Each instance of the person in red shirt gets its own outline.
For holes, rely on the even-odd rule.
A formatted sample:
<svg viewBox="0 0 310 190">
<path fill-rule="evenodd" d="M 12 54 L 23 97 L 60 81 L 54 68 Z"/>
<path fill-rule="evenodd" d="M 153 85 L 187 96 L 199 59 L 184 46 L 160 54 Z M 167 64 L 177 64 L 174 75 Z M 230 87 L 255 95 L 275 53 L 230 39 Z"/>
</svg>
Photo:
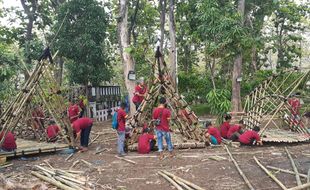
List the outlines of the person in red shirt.
<svg viewBox="0 0 310 190">
<path fill-rule="evenodd" d="M 73 122 L 71 125 L 73 129 L 74 134 L 76 134 L 76 142 L 79 138 L 80 140 L 80 146 L 81 152 L 87 151 L 88 150 L 89 138 L 90 133 L 93 123 L 93 122 L 90 118 L 86 117 L 82 118 L 80 118 Z"/>
<path fill-rule="evenodd" d="M 78 119 L 79 117 L 79 109 L 78 105 L 74 104 L 71 102 L 69 102 L 68 115 L 69 118 L 71 123 L 72 123 Z"/>
<path fill-rule="evenodd" d="M 32 118 L 34 123 L 33 124 L 35 129 L 37 130 L 41 128 L 42 130 L 44 127 L 44 125 L 45 115 L 41 107 L 42 106 L 36 106 L 33 111 L 32 114 Z"/>
<path fill-rule="evenodd" d="M 47 141 L 49 142 L 53 142 L 57 141 L 58 134 L 60 130 L 59 126 L 56 125 L 54 121 L 51 121 L 49 126 L 47 127 L 46 132 L 48 138 Z"/>
<path fill-rule="evenodd" d="M 17 147 L 14 134 L 12 132 L 8 131 L 2 144 L 0 148 L 0 150 L 5 151 L 12 151 L 16 150 Z M 0 134 L 0 141 L 1 141 L 4 135 L 4 131 L 3 130 Z M 2 130 L 1 126 L 0 128 L 0 132 Z"/>
<path fill-rule="evenodd" d="M 174 156 L 173 151 L 173 146 L 171 140 L 171 136 L 170 131 L 169 122 L 171 118 L 171 114 L 170 110 L 166 108 L 166 99 L 163 97 L 161 97 L 159 101 L 159 106 L 153 110 L 152 119 L 153 117 L 153 122 L 156 127 L 156 134 L 158 141 L 158 150 L 160 154 L 160 159 L 162 159 L 164 158 L 163 149 L 163 139 L 164 137 L 167 144 L 168 150 L 170 154 L 170 158 Z"/>
<path fill-rule="evenodd" d="M 292 94 L 292 98 L 288 99 L 288 103 L 290 106 L 291 115 L 292 115 L 291 119 L 289 119 L 291 129 L 294 126 L 299 126 L 304 127 L 303 123 L 301 121 L 300 114 L 300 110 L 301 106 L 300 101 L 297 97 L 298 93 L 297 93 L 293 95 Z"/>
<path fill-rule="evenodd" d="M 138 141 L 138 153 L 143 154 L 148 154 L 152 149 L 153 151 L 156 143 L 155 138 L 155 136 L 151 134 L 149 134 L 150 129 L 148 128 L 144 128 L 143 130 L 143 134 L 139 136 Z"/>
<path fill-rule="evenodd" d="M 144 83 L 144 78 L 141 77 L 138 82 L 137 86 L 135 88 L 134 96 L 132 100 L 133 102 L 136 106 L 136 109 L 137 111 L 140 105 L 144 99 L 145 93 L 146 95 L 147 88 L 145 84 Z"/>
<path fill-rule="evenodd" d="M 229 139 L 233 141 L 237 141 L 239 138 L 239 137 L 243 132 L 244 125 L 244 121 L 242 119 L 241 121 L 240 119 L 239 124 L 234 125 L 230 127 L 227 133 L 228 140 Z"/>
<path fill-rule="evenodd" d="M 119 109 L 117 111 L 117 121 L 118 125 L 117 129 L 118 139 L 117 145 L 118 155 L 121 156 L 121 157 L 126 155 L 124 150 L 125 144 L 126 127 L 126 119 L 128 116 L 126 112 L 125 113 L 126 103 L 122 102 Z"/>
<path fill-rule="evenodd" d="M 245 132 L 239 136 L 239 142 L 243 145 L 247 145 L 251 146 L 256 145 L 262 145 L 262 142 L 258 133 L 260 130 L 260 128 L 256 126 L 252 129 L 254 130 L 249 130 Z"/>
<path fill-rule="evenodd" d="M 231 116 L 229 115 L 225 115 L 224 120 L 225 118 L 225 123 L 224 121 L 220 127 L 220 132 L 222 137 L 226 139 L 228 138 L 227 135 L 227 133 L 231 125 L 230 124 L 231 120 Z"/>
<path fill-rule="evenodd" d="M 216 127 L 213 127 L 211 121 L 207 121 L 205 127 L 206 128 L 205 132 L 205 136 L 209 141 L 212 144 L 216 145 L 221 144 L 222 138 L 221 140 L 221 135 L 219 131 Z"/>
</svg>

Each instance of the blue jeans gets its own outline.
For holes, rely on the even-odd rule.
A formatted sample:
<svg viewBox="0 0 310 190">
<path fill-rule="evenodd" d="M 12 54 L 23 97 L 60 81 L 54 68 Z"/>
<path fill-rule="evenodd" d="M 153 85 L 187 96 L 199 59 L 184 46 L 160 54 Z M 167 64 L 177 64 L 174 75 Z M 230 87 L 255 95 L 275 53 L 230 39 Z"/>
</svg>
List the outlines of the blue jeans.
<svg viewBox="0 0 310 190">
<path fill-rule="evenodd" d="M 119 131 L 117 132 L 118 136 L 118 143 L 117 150 L 119 154 L 123 154 L 125 153 L 124 150 L 125 134 L 125 131 Z"/>
<path fill-rule="evenodd" d="M 90 126 L 86 128 L 81 130 L 81 134 L 80 145 L 84 147 L 88 147 L 89 141 L 89 137 L 92 126 L 91 124 Z"/>
<path fill-rule="evenodd" d="M 163 151 L 163 136 L 165 139 L 168 147 L 168 151 L 171 152 L 173 149 L 173 145 L 172 145 L 170 132 L 160 131 L 162 130 L 156 130 L 156 134 L 158 141 L 158 151 L 161 152 Z"/>
</svg>

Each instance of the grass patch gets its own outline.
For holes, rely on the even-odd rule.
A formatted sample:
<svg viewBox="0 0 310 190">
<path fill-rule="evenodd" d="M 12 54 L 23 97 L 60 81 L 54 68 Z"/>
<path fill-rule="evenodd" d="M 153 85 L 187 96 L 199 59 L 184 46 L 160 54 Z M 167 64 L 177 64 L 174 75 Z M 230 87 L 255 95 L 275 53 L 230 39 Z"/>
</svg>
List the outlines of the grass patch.
<svg viewBox="0 0 310 190">
<path fill-rule="evenodd" d="M 194 112 L 197 116 L 201 116 L 205 115 L 210 114 L 210 108 L 208 104 L 198 104 L 194 105 L 191 105 L 192 112 L 193 110 Z"/>
</svg>

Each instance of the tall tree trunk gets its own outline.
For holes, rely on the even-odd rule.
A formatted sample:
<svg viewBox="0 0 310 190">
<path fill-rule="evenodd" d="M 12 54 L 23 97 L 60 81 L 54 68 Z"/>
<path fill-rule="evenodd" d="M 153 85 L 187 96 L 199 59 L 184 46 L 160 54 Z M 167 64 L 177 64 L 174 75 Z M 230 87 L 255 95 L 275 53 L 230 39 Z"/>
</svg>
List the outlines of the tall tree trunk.
<svg viewBox="0 0 310 190">
<path fill-rule="evenodd" d="M 253 71 L 256 72 L 257 70 L 257 51 L 256 47 L 254 47 L 253 46 L 252 51 L 251 55 L 252 53 L 251 58 L 252 58 L 251 62 Z"/>
<path fill-rule="evenodd" d="M 37 9 L 37 0 L 32 0 L 28 2 L 30 2 L 30 6 L 26 4 L 26 0 L 20 0 L 22 6 L 26 15 L 27 15 L 28 22 L 26 27 L 25 44 L 26 59 L 25 61 L 28 67 L 32 62 L 30 55 L 30 42 L 32 41 L 33 37 L 32 33 L 33 29 L 33 25 L 35 20 L 35 13 Z M 29 77 L 29 76 L 28 72 L 24 72 L 25 79 L 26 81 Z"/>
<path fill-rule="evenodd" d="M 164 28 L 165 24 L 166 10 L 166 0 L 161 0 L 159 1 L 160 13 L 160 27 L 161 31 L 160 40 L 160 51 L 163 52 L 164 36 Z"/>
<path fill-rule="evenodd" d="M 62 84 L 63 73 L 63 69 L 64 61 L 62 57 L 58 57 L 56 60 L 57 66 L 56 64 L 56 69 L 54 75 L 55 79 L 60 87 Z"/>
<path fill-rule="evenodd" d="M 135 66 L 133 59 L 130 54 L 125 51 L 124 52 L 125 48 L 129 47 L 129 43 L 128 28 L 127 29 L 128 21 L 128 1 L 126 0 L 119 0 L 119 7 L 120 13 L 119 11 L 118 30 L 118 38 L 120 50 L 120 52 L 122 60 L 124 72 L 125 83 L 128 93 L 130 105 L 130 114 L 133 114 L 135 111 L 135 106 L 132 101 L 131 102 L 133 96 L 135 85 L 135 81 L 128 80 L 128 74 L 130 70 L 134 70 L 134 66 Z"/>
<path fill-rule="evenodd" d="M 242 67 L 242 54 L 241 49 L 240 51 L 236 56 L 234 62 L 232 77 L 232 110 L 233 112 L 237 112 L 242 110 L 241 101 L 241 91 L 240 93 L 241 87 L 240 82 L 237 82 L 237 78 L 241 77 Z M 238 11 L 242 17 L 242 23 L 241 23 L 243 26 L 244 18 L 243 20 L 244 14 L 245 4 L 245 0 L 239 0 L 238 3 Z"/>
<path fill-rule="evenodd" d="M 177 89 L 177 72 L 176 53 L 176 31 L 174 13 L 174 0 L 169 0 L 169 31 L 171 47 L 170 48 L 170 67 L 171 71 L 172 81 L 175 86 L 176 91 Z"/>
</svg>

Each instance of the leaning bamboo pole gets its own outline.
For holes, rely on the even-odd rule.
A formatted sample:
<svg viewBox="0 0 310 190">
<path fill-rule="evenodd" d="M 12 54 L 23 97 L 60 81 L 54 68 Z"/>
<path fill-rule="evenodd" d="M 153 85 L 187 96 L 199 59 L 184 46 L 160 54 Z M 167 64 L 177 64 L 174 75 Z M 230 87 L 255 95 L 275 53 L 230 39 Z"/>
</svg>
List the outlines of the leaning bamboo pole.
<svg viewBox="0 0 310 190">
<path fill-rule="evenodd" d="M 292 166 L 295 173 L 296 181 L 298 186 L 302 185 L 298 170 L 292 157 L 290 153 L 287 148 L 286 146 L 285 149 L 285 150 L 290 160 Z"/>
</svg>

